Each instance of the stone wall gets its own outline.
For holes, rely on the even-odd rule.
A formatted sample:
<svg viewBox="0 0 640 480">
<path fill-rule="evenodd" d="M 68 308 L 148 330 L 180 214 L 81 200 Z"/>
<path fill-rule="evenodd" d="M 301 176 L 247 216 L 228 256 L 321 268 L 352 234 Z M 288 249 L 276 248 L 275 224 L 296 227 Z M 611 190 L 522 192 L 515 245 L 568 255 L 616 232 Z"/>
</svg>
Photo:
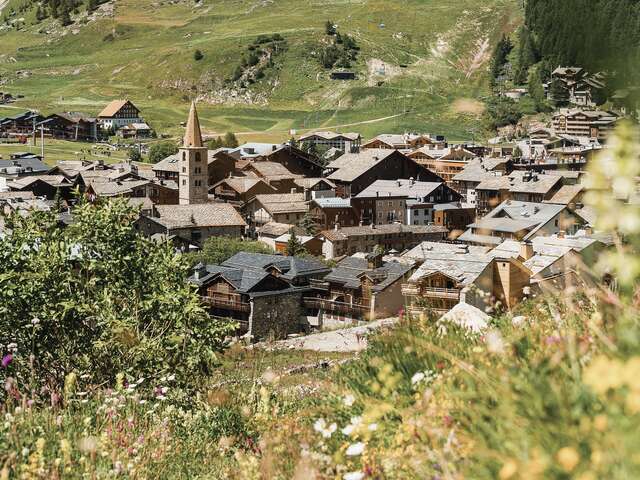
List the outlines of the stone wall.
<svg viewBox="0 0 640 480">
<path fill-rule="evenodd" d="M 257 295 L 251 298 L 251 313 L 249 323 L 249 331 L 252 341 L 286 338 L 288 334 L 301 331 L 300 319 L 303 314 L 302 299 L 302 292 L 290 292 L 270 295 Z"/>
</svg>

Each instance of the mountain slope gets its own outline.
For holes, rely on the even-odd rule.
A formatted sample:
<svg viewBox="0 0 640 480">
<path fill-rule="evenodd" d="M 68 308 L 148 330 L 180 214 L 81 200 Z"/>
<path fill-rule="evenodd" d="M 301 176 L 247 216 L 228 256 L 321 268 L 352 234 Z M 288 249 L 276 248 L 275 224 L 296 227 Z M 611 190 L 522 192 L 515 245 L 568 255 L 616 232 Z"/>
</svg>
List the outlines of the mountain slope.
<svg viewBox="0 0 640 480">
<path fill-rule="evenodd" d="M 481 108 L 475 100 L 485 94 L 484 71 L 494 42 L 520 22 L 521 13 L 516 0 L 340 0 L 325 2 L 310 0 L 219 0 L 151 3 L 140 0 L 126 0 L 104 4 L 88 19 L 82 9 L 72 26 L 64 27 L 51 18 L 37 24 L 32 7 L 11 18 L 24 17 L 23 27 L 0 30 L 0 89 L 26 95 L 21 104 L 48 111 L 79 110 L 95 113 L 112 97 L 128 97 L 138 104 L 155 128 L 175 134 L 186 114 L 187 99 L 199 97 L 205 131 L 263 132 L 254 138 L 285 138 L 289 129 L 331 128 L 343 125 L 368 135 L 383 131 L 419 130 L 447 134 L 455 138 L 468 138 L 480 132 L 474 120 Z M 352 69 L 358 73 L 355 81 L 333 81 L 316 56 L 330 38 L 325 35 L 325 22 L 331 18 L 341 33 L 353 37 L 361 50 Z M 244 89 L 229 81 L 258 36 L 278 33 L 286 43 L 286 50 L 278 54 L 262 79 Z M 8 11 L 27 0 L 10 0 Z M 200 61 L 193 59 L 196 49 L 204 54 Z"/>
</svg>

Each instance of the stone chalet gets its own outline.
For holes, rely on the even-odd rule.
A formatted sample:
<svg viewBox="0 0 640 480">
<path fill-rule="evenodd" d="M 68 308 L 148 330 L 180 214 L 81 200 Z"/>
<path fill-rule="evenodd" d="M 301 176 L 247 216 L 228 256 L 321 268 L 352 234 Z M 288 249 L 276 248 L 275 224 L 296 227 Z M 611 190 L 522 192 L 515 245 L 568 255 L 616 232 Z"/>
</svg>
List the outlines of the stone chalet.
<svg viewBox="0 0 640 480">
<path fill-rule="evenodd" d="M 403 150 L 413 150 L 422 148 L 439 149 L 445 148 L 447 145 L 445 138 L 441 136 L 434 137 L 424 134 L 381 134 L 362 144 L 362 149 L 380 149 Z"/>
<path fill-rule="evenodd" d="M 511 239 L 521 241 L 531 240 L 538 236 L 549 236 L 563 232 L 570 235 L 575 233 L 586 222 L 577 214 L 564 205 L 536 203 L 506 200 L 488 214 L 471 225 L 457 240 L 474 245 L 497 246 L 505 240 Z"/>
<path fill-rule="evenodd" d="M 334 148 L 346 153 L 358 152 L 362 141 L 360 134 L 356 133 L 339 133 L 326 131 L 324 132 L 313 132 L 301 136 L 298 141 L 301 143 L 327 149 Z"/>
<path fill-rule="evenodd" d="M 315 280 L 310 284 L 314 289 L 313 294 L 305 297 L 304 302 L 310 316 L 317 317 L 319 326 L 328 326 L 346 321 L 361 320 L 372 320 L 396 316 L 404 305 L 401 286 L 408 278 L 414 267 L 414 262 L 400 262 L 394 261 L 384 262 L 381 254 L 358 254 L 342 259 L 331 272 L 321 280 Z"/>
<path fill-rule="evenodd" d="M 498 176 L 502 176 L 508 174 L 512 171 L 512 163 L 510 159 L 504 158 L 485 158 L 481 159 L 477 158 L 468 162 L 463 170 L 453 176 L 451 182 L 451 186 L 462 195 L 466 203 L 476 206 L 476 188 L 482 181 Z"/>
<path fill-rule="evenodd" d="M 98 124 L 103 130 L 115 129 L 116 130 L 127 125 L 134 123 L 144 123 L 143 119 L 140 115 L 140 111 L 133 103 L 128 100 L 114 100 L 107 105 L 97 116 Z"/>
<path fill-rule="evenodd" d="M 350 200 L 364 225 L 375 223 L 379 225 L 397 222 L 409 225 L 427 225 L 433 223 L 434 217 L 434 205 L 442 203 L 456 202 L 461 199 L 461 195 L 441 182 L 425 182 L 397 179 L 399 180 L 377 180 Z"/>
<path fill-rule="evenodd" d="M 287 194 L 261 194 L 257 195 L 247 203 L 245 210 L 246 215 L 250 218 L 252 223 L 258 227 L 269 222 L 285 223 L 293 225 L 299 222 L 305 215 L 308 211 L 308 204 L 304 193 L 289 193 Z"/>
<path fill-rule="evenodd" d="M 155 205 L 151 215 L 141 215 L 138 221 L 140 231 L 148 236 L 158 233 L 170 235 L 175 235 L 188 240 L 198 246 L 202 246 L 206 239 L 212 236 L 224 236 L 240 238 L 244 235 L 247 224 L 232 205 L 224 203 L 207 203 L 203 204 L 179 205 Z"/>
<path fill-rule="evenodd" d="M 411 248 L 426 240 L 437 241 L 446 239 L 449 231 L 444 227 L 429 225 L 410 225 L 394 224 L 378 225 L 373 224 L 369 226 L 348 227 L 325 230 L 320 233 L 320 237 L 324 239 L 323 252 L 325 258 L 330 259 L 347 255 L 352 255 L 359 252 L 370 253 L 379 247 L 387 251 L 401 252 Z"/>
<path fill-rule="evenodd" d="M 15 191 L 30 191 L 39 197 L 44 197 L 50 200 L 54 199 L 58 193 L 63 200 L 71 200 L 74 196 L 74 191 L 78 184 L 78 179 L 71 180 L 62 175 L 32 175 L 15 179 L 6 183 L 10 190 Z"/>
<path fill-rule="evenodd" d="M 605 141 L 609 135 L 615 128 L 620 118 L 616 113 L 599 110 L 565 109 L 561 109 L 553 115 L 553 127 L 556 134 L 565 134 L 577 137 L 588 137 L 601 141 Z"/>
<path fill-rule="evenodd" d="M 142 180 L 132 178 L 130 179 L 101 182 L 99 181 L 92 182 L 86 187 L 85 194 L 92 201 L 98 198 L 118 197 L 135 198 L 148 198 L 153 204 L 166 205 L 174 205 L 178 203 L 178 186 L 175 182 L 167 181 L 160 181 L 156 182 L 142 179 Z"/>
<path fill-rule="evenodd" d="M 248 333 L 250 339 L 283 338 L 288 334 L 300 331 L 305 315 L 302 297 L 310 293 L 309 285 L 312 280 L 324 277 L 330 270 L 324 265 L 316 260 L 304 258 L 241 252 L 219 265 L 197 265 L 189 281 L 198 286 L 198 291 L 210 314 L 215 317 L 230 318 L 240 322 L 240 333 Z"/>
<path fill-rule="evenodd" d="M 213 194 L 215 198 L 242 207 L 250 200 L 258 195 L 267 194 L 273 194 L 277 191 L 263 180 L 259 178 L 245 177 L 229 177 L 221 181 L 210 187 L 209 192 Z"/>
<path fill-rule="evenodd" d="M 318 228 L 322 230 L 333 228 L 336 226 L 349 227 L 359 225 L 360 218 L 358 212 L 351 206 L 352 198 L 332 197 L 334 198 L 317 198 L 311 201 L 309 205 L 309 213 Z"/>
<path fill-rule="evenodd" d="M 584 236 L 566 236 L 561 234 L 547 237 L 536 237 L 529 242 L 522 243 L 514 240 L 506 240 L 491 251 L 492 255 L 504 258 L 513 257 L 518 257 L 531 272 L 531 286 L 540 291 L 560 291 L 572 286 L 579 288 L 586 283 L 592 285 L 592 277 L 591 268 L 595 263 L 600 253 L 606 248 L 605 244 L 595 238 Z"/>
<path fill-rule="evenodd" d="M 341 156 L 329 164 L 326 169 L 331 172 L 327 178 L 335 184 L 337 196 L 348 197 L 357 195 L 377 180 L 395 180 L 399 178 L 406 179 L 412 178 L 416 181 L 423 182 L 443 182 L 442 178 L 396 150 L 384 149 L 368 149 L 356 154 L 348 153 Z"/>
<path fill-rule="evenodd" d="M 259 178 L 263 180 L 273 188 L 278 193 L 289 193 L 297 191 L 296 179 L 302 178 L 301 175 L 293 173 L 280 163 L 267 161 L 253 161 L 248 164 L 243 169 L 242 173 L 247 176 L 253 178 Z"/>
<path fill-rule="evenodd" d="M 506 176 L 489 177 L 476 186 L 476 207 L 479 215 L 484 215 L 497 205 L 506 200 L 511 200 L 535 203 L 540 203 L 553 197 L 562 187 L 565 183 L 564 177 L 556 172 L 552 174 L 544 174 L 531 171 L 515 171 Z"/>
<path fill-rule="evenodd" d="M 502 258 L 490 254 L 488 248 L 476 246 L 430 242 L 424 242 L 403 256 L 420 262 L 421 266 L 415 271 L 403 287 L 403 293 L 407 298 L 412 314 L 425 312 L 441 315 L 447 312 L 459 303 L 466 303 L 483 310 L 491 306 L 496 300 L 509 309 L 516 305 L 524 296 L 524 288 L 530 284 L 531 271 L 520 260 L 509 255 Z"/>
</svg>

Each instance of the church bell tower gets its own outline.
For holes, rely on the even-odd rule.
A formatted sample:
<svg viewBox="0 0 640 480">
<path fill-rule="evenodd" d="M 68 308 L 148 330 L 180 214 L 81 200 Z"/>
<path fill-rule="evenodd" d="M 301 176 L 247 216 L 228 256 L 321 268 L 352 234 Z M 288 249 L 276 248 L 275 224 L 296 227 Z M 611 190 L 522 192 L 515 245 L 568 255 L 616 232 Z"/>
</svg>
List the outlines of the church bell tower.
<svg viewBox="0 0 640 480">
<path fill-rule="evenodd" d="M 199 120 L 194 102 L 192 102 L 190 110 L 182 146 L 179 150 L 179 158 L 178 162 L 179 174 L 178 180 L 179 184 L 179 205 L 208 203 L 208 151 L 207 147 L 203 145 Z"/>
</svg>

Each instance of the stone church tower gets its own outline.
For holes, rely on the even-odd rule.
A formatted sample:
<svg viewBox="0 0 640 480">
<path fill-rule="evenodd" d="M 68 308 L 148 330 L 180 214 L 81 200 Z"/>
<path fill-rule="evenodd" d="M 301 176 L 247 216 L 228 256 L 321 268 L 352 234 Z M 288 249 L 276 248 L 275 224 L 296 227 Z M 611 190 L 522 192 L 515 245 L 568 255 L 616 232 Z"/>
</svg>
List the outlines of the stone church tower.
<svg viewBox="0 0 640 480">
<path fill-rule="evenodd" d="M 182 147 L 179 150 L 179 175 L 178 179 L 179 183 L 179 204 L 183 205 L 188 204 L 196 204 L 207 203 L 208 199 L 208 151 L 207 147 L 203 145 L 199 121 L 194 101 L 192 102 L 188 119 Z"/>
</svg>

